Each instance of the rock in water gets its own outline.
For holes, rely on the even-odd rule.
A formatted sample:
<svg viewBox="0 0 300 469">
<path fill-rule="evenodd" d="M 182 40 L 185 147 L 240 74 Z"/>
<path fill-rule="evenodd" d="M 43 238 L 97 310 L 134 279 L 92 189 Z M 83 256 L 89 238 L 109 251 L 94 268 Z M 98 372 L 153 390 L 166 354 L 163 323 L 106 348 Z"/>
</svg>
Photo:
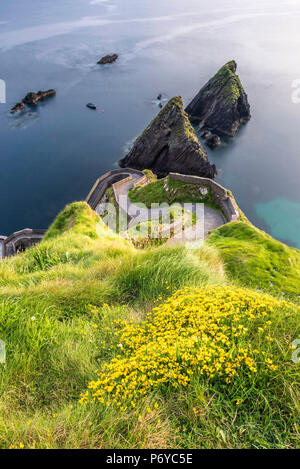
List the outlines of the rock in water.
<svg viewBox="0 0 300 469">
<path fill-rule="evenodd" d="M 39 101 L 43 101 L 43 100 L 53 96 L 56 94 L 56 90 L 52 89 L 45 91 L 40 91 L 37 93 L 31 92 L 27 94 L 23 100 L 23 103 L 30 105 L 36 105 Z"/>
<path fill-rule="evenodd" d="M 186 111 L 192 122 L 199 122 L 200 129 L 208 129 L 219 135 L 233 137 L 241 124 L 243 124 L 251 118 L 250 107 L 247 96 L 244 90 L 240 80 L 236 73 L 237 65 L 235 61 L 230 61 L 221 68 L 218 72 L 200 91 L 187 107 Z"/>
<path fill-rule="evenodd" d="M 175 172 L 200 176 L 214 178 L 216 174 L 216 166 L 210 164 L 206 154 L 196 136 L 194 130 L 189 121 L 187 115 L 184 111 L 181 97 L 174 97 L 167 104 L 158 115 L 145 130 L 141 136 L 136 140 L 131 151 L 118 163 L 122 167 L 130 167 L 141 170 L 150 169 L 160 177 L 164 177 L 170 172 Z"/>
<path fill-rule="evenodd" d="M 16 113 L 24 110 L 25 108 L 25 106 L 23 102 L 20 102 L 18 103 L 12 108 L 10 112 L 12 113 L 10 114 L 14 114 Z"/>
<path fill-rule="evenodd" d="M 220 145 L 221 145 L 221 140 L 219 136 L 215 134 L 211 134 L 207 139 L 206 137 L 206 145 L 213 149 L 214 148 Z"/>
<path fill-rule="evenodd" d="M 56 90 L 52 89 L 45 91 L 40 91 L 37 93 L 32 92 L 28 93 L 22 101 L 22 102 L 16 104 L 11 110 L 11 114 L 14 114 L 25 109 L 25 104 L 32 106 L 37 105 L 39 101 L 43 101 L 43 100 L 53 96 L 56 94 Z"/>
<path fill-rule="evenodd" d="M 101 64 L 106 64 L 115 62 L 118 58 L 118 54 L 115 54 L 111 55 L 107 55 L 101 58 L 97 63 L 103 65 Z"/>
</svg>

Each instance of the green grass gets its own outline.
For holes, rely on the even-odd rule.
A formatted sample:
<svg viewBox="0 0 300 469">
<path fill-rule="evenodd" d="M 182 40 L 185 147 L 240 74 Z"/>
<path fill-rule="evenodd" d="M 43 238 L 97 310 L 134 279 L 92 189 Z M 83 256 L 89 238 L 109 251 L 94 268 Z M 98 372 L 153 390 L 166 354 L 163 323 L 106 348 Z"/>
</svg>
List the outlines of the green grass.
<svg viewBox="0 0 300 469">
<path fill-rule="evenodd" d="M 145 249 L 145 248 L 161 246 L 168 241 L 169 238 L 179 232 L 195 225 L 197 221 L 197 218 L 195 214 L 179 206 L 175 206 L 158 219 L 148 220 L 149 221 L 139 223 L 126 231 L 129 238 L 135 247 Z M 175 226 L 171 225 L 175 222 Z M 176 225 L 177 220 L 179 224 Z M 182 222 L 179 222 L 180 218 Z"/>
<path fill-rule="evenodd" d="M 252 225 L 246 221 L 242 221 L 224 225 L 213 232 L 208 241 L 209 244 L 217 248 L 223 260 L 229 278 L 242 285 L 266 291 L 275 295 L 284 295 L 298 301 L 300 292 L 300 251 L 296 249 L 286 246 Z"/>
<path fill-rule="evenodd" d="M 206 185 L 193 184 L 175 180 L 168 177 L 150 183 L 145 186 L 139 187 L 132 187 L 129 192 L 129 198 L 134 203 L 143 203 L 146 207 L 150 208 L 152 203 L 166 203 L 171 204 L 196 203 L 203 203 L 216 210 L 221 211 L 220 207 L 215 202 L 210 187 Z M 208 193 L 204 195 L 201 194 L 200 189 L 207 189 Z"/>
<path fill-rule="evenodd" d="M 236 69 L 236 65 L 234 61 L 230 61 L 221 68 L 214 77 L 210 80 L 208 89 L 207 94 L 213 95 L 220 90 L 221 85 L 221 92 L 225 100 L 235 103 L 239 98 L 243 92 L 243 87 L 239 78 L 235 71 Z"/>
<path fill-rule="evenodd" d="M 114 321 L 119 319 L 141 323 L 157 302 L 163 302 L 175 291 L 186 286 L 229 285 L 244 283 L 251 287 L 273 291 L 268 283 L 274 274 L 273 284 L 295 298 L 299 283 L 299 251 L 288 248 L 247 224 L 228 225 L 216 231 L 201 250 L 187 250 L 183 246 L 137 249 L 128 241 L 111 232 L 85 203 L 74 203 L 67 207 L 56 219 L 42 242 L 24 253 L 0 263 L 0 339 L 6 342 L 7 357 L 5 365 L 0 364 L 0 448 L 16 447 L 57 448 L 104 448 L 267 447 L 297 447 L 296 412 L 299 401 L 294 384 L 298 378 L 296 365 L 291 364 L 286 344 L 297 338 L 297 318 L 292 316 L 288 323 L 280 321 L 280 312 L 277 313 L 276 334 L 278 345 L 277 359 L 283 365 L 289 363 L 289 369 L 276 381 L 257 381 L 256 386 L 263 385 L 260 393 L 249 407 L 245 406 L 238 412 L 229 392 L 221 392 L 200 376 L 196 376 L 189 387 L 161 396 L 154 390 L 139 402 L 135 412 L 124 413 L 113 406 L 104 409 L 96 405 L 83 406 L 79 404 L 80 395 L 95 376 L 95 371 L 118 354 L 117 332 L 119 327 Z M 160 406 L 156 412 L 147 412 L 154 400 L 159 400 Z M 261 259 L 266 263 L 263 268 L 259 266 Z M 197 419 L 192 408 L 198 408 Z M 274 266 L 270 272 L 264 268 Z"/>
</svg>

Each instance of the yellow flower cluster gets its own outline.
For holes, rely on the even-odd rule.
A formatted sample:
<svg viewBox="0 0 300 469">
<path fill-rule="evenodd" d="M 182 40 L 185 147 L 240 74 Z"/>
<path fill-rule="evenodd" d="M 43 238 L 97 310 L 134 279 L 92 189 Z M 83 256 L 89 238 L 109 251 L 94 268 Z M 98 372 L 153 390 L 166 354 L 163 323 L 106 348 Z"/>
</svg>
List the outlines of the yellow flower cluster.
<svg viewBox="0 0 300 469">
<path fill-rule="evenodd" d="M 278 312 L 283 317 L 291 314 L 295 306 L 283 301 L 279 301 L 269 296 L 243 289 L 228 287 L 211 286 L 206 288 L 186 288 L 177 292 L 164 303 L 154 308 L 144 321 L 137 325 L 123 322 L 119 331 L 118 341 L 122 346 L 118 355 L 103 366 L 96 380 L 90 382 L 88 390 L 81 395 L 81 404 L 95 399 L 105 405 L 116 404 L 123 410 L 136 405 L 137 399 L 146 395 L 152 390 L 169 386 L 175 388 L 188 385 L 195 374 L 202 375 L 210 379 L 230 383 L 239 376 L 250 377 L 262 368 L 275 371 L 277 367 L 271 359 L 272 320 Z"/>
</svg>

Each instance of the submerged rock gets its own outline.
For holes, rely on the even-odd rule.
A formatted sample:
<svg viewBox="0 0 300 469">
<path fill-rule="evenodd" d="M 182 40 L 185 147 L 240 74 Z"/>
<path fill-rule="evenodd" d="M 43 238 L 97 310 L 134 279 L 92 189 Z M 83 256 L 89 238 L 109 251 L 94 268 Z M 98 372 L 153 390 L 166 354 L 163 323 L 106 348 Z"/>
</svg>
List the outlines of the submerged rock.
<svg viewBox="0 0 300 469">
<path fill-rule="evenodd" d="M 115 54 L 111 55 L 107 55 L 101 58 L 97 63 L 103 65 L 101 64 L 106 64 L 115 62 L 118 58 L 118 54 Z"/>
<path fill-rule="evenodd" d="M 216 174 L 216 169 L 215 165 L 211 165 L 208 160 L 205 152 L 198 140 L 194 131 L 183 108 L 181 97 L 173 97 L 160 112 L 143 133 L 135 142 L 132 149 L 124 158 L 119 161 L 120 167 L 130 167 L 141 170 L 146 169 L 150 169 L 160 177 L 166 176 L 170 172 L 175 172 L 200 176 L 214 178 Z"/>
<path fill-rule="evenodd" d="M 52 89 L 45 91 L 40 91 L 37 93 L 32 92 L 28 93 L 22 101 L 22 102 L 16 104 L 11 110 L 11 114 L 15 114 L 16 112 L 21 111 L 25 109 L 25 104 L 32 106 L 37 105 L 39 101 L 42 101 L 46 99 L 55 95 L 56 94 L 56 90 Z"/>
<path fill-rule="evenodd" d="M 200 91 L 187 107 L 186 111 L 191 121 L 199 123 L 200 129 L 210 129 L 215 133 L 221 136 L 226 136 L 233 137 L 240 126 L 246 122 L 251 118 L 250 109 L 247 96 L 244 90 L 240 80 L 236 73 L 237 65 L 235 61 L 231 61 L 224 65 L 218 72 Z"/>
</svg>

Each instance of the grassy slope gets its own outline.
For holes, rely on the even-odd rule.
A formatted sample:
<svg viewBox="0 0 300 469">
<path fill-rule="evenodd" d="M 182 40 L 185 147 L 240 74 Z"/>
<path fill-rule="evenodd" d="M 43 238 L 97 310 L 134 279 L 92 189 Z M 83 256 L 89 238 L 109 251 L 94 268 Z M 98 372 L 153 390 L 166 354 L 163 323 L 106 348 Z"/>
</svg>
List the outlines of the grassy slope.
<svg viewBox="0 0 300 469">
<path fill-rule="evenodd" d="M 225 225 L 215 230 L 209 238 L 208 243 L 218 249 L 223 260 L 227 272 L 230 278 L 244 286 L 260 289 L 275 294 L 293 298 L 295 300 L 299 300 L 300 288 L 300 251 L 289 247 L 277 241 L 262 231 L 245 221 L 241 221 Z"/>
<path fill-rule="evenodd" d="M 236 254 L 238 247 L 234 247 L 234 225 L 230 237 L 220 230 L 216 231 L 214 242 L 218 249 L 208 244 L 198 251 L 187 251 L 184 247 L 137 250 L 128 242 L 109 231 L 84 202 L 69 205 L 60 215 L 41 244 L 12 259 L 0 263 L 0 338 L 5 341 L 7 350 L 7 364 L 0 366 L 0 447 L 82 448 L 95 447 L 293 447 L 297 445 L 295 426 L 297 395 L 292 383 L 296 381 L 295 368 L 289 357 L 288 345 L 297 335 L 297 318 L 293 315 L 283 323 L 277 310 L 278 324 L 275 331 L 278 359 L 281 365 L 276 382 L 271 374 L 262 378 L 273 383 L 262 395 L 260 390 L 239 413 L 234 399 L 243 389 L 222 392 L 208 380 L 196 374 L 189 388 L 183 388 L 157 396 L 157 390 L 139 402 L 135 412 L 122 412 L 113 406 L 104 409 L 96 405 L 83 406 L 78 403 L 79 396 L 100 367 L 119 353 L 114 332 L 118 328 L 114 319 L 132 320 L 138 324 L 152 308 L 156 300 L 163 301 L 174 291 L 187 285 L 204 288 L 208 285 L 224 285 L 228 284 L 220 254 L 228 256 L 225 260 L 229 274 L 239 282 L 240 276 L 231 265 L 229 256 L 223 246 L 230 241 Z M 281 273 L 280 261 L 288 256 L 297 264 L 284 270 L 281 275 L 286 276 L 286 285 L 298 284 L 299 252 L 281 246 L 282 251 L 269 240 L 270 246 L 264 242 L 265 259 L 280 251 L 277 267 Z M 252 278 L 252 287 L 268 286 L 261 270 Z M 159 410 L 153 411 L 153 398 L 160 400 Z"/>
</svg>

